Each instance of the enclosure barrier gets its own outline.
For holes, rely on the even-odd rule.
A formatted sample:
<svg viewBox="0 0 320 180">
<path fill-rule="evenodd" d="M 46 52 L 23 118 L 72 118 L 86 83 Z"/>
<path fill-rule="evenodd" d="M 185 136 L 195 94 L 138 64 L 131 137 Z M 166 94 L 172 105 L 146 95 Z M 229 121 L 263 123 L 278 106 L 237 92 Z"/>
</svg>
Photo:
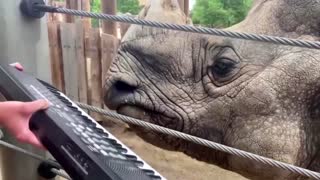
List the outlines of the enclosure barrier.
<svg viewBox="0 0 320 180">
<path fill-rule="evenodd" d="M 308 48 L 320 49 L 320 43 L 313 41 L 306 41 L 279 37 L 260 35 L 243 33 L 233 32 L 209 28 L 194 27 L 187 25 L 180 25 L 156 22 L 132 18 L 125 16 L 111 15 L 98 13 L 94 13 L 50 6 L 46 6 L 42 0 L 23 0 L 20 7 L 22 12 L 27 16 L 34 18 L 42 18 L 46 12 L 55 13 L 61 13 L 100 19 L 123 22 L 133 24 L 143 25 L 153 27 L 197 33 L 221 36 L 264 42 L 268 42 L 278 44 L 292 46 L 296 46 Z M 116 113 L 91 106 L 80 102 L 76 102 L 78 106 L 84 109 L 101 114 L 113 119 L 120 120 L 126 123 L 136 125 L 176 137 L 180 138 L 205 146 L 234 155 L 249 159 L 267 165 L 283 169 L 301 175 L 312 178 L 320 179 L 320 173 L 312 171 L 289 164 L 267 158 L 251 153 L 240 150 L 193 136 L 157 125 L 133 118 L 121 115 Z M 45 162 L 49 165 L 49 171 L 54 174 L 57 174 L 68 179 L 68 176 L 57 170 L 62 167 L 53 161 L 44 159 L 17 147 L 11 145 L 1 140 L 0 144 Z"/>
</svg>

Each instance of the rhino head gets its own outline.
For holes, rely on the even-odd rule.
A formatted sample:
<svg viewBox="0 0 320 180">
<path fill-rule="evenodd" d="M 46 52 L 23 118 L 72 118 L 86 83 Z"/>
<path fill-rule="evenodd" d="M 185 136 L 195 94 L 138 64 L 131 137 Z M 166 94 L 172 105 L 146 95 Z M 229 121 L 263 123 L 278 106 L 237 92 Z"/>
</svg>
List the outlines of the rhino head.
<svg viewBox="0 0 320 180">
<path fill-rule="evenodd" d="M 268 43 L 176 31 L 135 25 L 131 25 L 122 41 L 116 57 L 109 70 L 106 77 L 104 101 L 109 108 L 123 114 L 246 151 L 316 171 L 320 170 L 319 138 L 320 104 L 320 50 L 280 45 Z M 225 30 L 278 36 L 308 40 L 319 40 L 320 2 L 315 0 L 256 0 L 245 20 Z M 265 166 L 261 164 L 217 151 L 172 137 L 134 127 L 139 135 L 149 142 L 168 149 L 181 151 L 200 160 L 216 164 L 250 177 L 285 179 L 296 176 L 289 172 Z M 139 17 L 148 20 L 180 24 L 192 24 L 189 20 L 181 11 L 176 0 L 151 0 L 140 13 Z"/>
</svg>

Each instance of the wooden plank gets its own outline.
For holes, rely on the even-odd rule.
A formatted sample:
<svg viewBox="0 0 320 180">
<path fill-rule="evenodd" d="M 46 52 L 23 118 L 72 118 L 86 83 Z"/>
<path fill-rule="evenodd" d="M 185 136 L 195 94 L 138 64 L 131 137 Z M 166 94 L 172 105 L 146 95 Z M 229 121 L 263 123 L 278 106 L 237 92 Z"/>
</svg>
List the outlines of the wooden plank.
<svg viewBox="0 0 320 180">
<path fill-rule="evenodd" d="M 118 46 L 119 44 L 119 40 L 114 36 L 106 34 L 103 33 L 101 36 L 101 60 L 102 78 L 102 89 L 105 82 L 106 76 L 107 78 L 107 73 L 112 63 L 112 62 L 116 55 Z M 103 102 L 104 109 L 106 107 Z"/>
<path fill-rule="evenodd" d="M 62 54 L 60 38 L 59 29 L 59 24 L 55 22 L 49 22 L 48 25 L 48 35 L 50 54 L 52 80 L 52 84 L 58 89 L 63 92 L 65 92 L 64 81 L 64 75 L 62 58 Z"/>
<path fill-rule="evenodd" d="M 184 6 L 185 8 L 184 4 L 185 0 L 178 0 L 179 5 L 180 9 L 184 12 Z"/>
<path fill-rule="evenodd" d="M 65 0 L 66 4 L 66 8 L 71 9 L 78 10 L 78 1 L 76 0 Z M 78 18 L 78 17 L 71 15 L 66 15 L 67 19 L 66 17 L 66 22 L 72 23 L 76 21 L 74 20 Z"/>
<path fill-rule="evenodd" d="M 103 103 L 102 93 L 101 66 L 100 45 L 100 33 L 99 29 L 95 28 L 90 28 L 87 33 L 86 38 L 87 36 L 85 47 L 85 51 L 87 59 L 91 63 L 88 63 L 90 71 L 89 72 L 88 77 L 89 75 L 88 80 L 90 83 L 90 89 L 89 94 L 90 100 L 90 104 L 99 108 L 102 108 Z M 97 121 L 101 121 L 103 116 L 99 114 L 94 112 L 90 112 L 90 115 Z"/>
<path fill-rule="evenodd" d="M 67 16 L 66 14 L 54 13 L 48 13 L 48 17 L 51 18 L 51 21 L 60 22 L 66 22 Z M 56 7 L 65 8 L 66 8 L 66 3 L 64 2 L 56 1 L 51 2 L 53 3 L 52 5 Z"/>
<path fill-rule="evenodd" d="M 117 4 L 116 0 L 101 0 L 101 9 L 103 13 L 114 15 L 116 14 L 117 6 Z M 117 37 L 117 22 L 113 21 L 102 21 L 102 32 L 105 33 L 113 35 Z"/>
<path fill-rule="evenodd" d="M 83 103 L 88 103 L 88 99 L 87 91 L 88 87 L 87 80 L 87 68 L 85 55 L 84 44 L 84 29 L 83 24 L 81 20 L 77 20 L 76 23 L 75 43 L 76 45 L 76 54 L 78 73 L 78 81 L 79 101 Z"/>
<path fill-rule="evenodd" d="M 81 0 L 81 10 L 89 12 L 91 11 L 90 0 Z M 91 18 L 83 17 L 81 18 L 83 18 L 84 26 L 86 30 L 92 27 L 91 22 Z"/>
<path fill-rule="evenodd" d="M 66 95 L 72 99 L 74 101 L 79 101 L 78 84 L 79 83 L 78 78 L 77 57 L 76 48 L 75 50 L 76 44 L 75 38 L 76 29 L 75 31 L 76 27 L 75 24 L 65 23 L 61 23 L 60 28 L 61 34 L 60 32 L 61 37 L 62 53 L 63 59 L 64 79 L 65 87 L 65 91 Z"/>
<path fill-rule="evenodd" d="M 189 0 L 185 0 L 184 3 L 184 12 L 187 17 L 189 16 L 189 2 L 190 4 Z"/>
</svg>

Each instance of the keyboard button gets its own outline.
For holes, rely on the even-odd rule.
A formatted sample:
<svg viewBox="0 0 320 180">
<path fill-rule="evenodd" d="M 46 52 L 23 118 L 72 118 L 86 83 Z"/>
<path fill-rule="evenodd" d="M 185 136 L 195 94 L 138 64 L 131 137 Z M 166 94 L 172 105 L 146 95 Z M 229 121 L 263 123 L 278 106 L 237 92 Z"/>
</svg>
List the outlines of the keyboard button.
<svg viewBox="0 0 320 180">
<path fill-rule="evenodd" d="M 105 156 L 109 156 L 107 152 L 103 150 L 100 150 L 101 154 Z"/>
<path fill-rule="evenodd" d="M 81 134 L 83 131 L 81 128 L 77 127 L 76 130 Z"/>
<path fill-rule="evenodd" d="M 86 138 L 90 138 L 89 137 L 85 132 L 82 132 L 81 135 Z"/>
<path fill-rule="evenodd" d="M 99 150 L 94 147 L 90 145 L 87 147 L 93 152 L 99 153 Z"/>
<path fill-rule="evenodd" d="M 73 122 L 71 122 L 71 125 L 76 128 L 78 126 Z"/>
<path fill-rule="evenodd" d="M 91 143 L 86 139 L 82 137 L 80 139 L 86 144 L 90 145 Z"/>
<path fill-rule="evenodd" d="M 99 146 L 104 150 L 114 152 L 119 152 L 117 150 L 111 147 L 108 147 L 104 145 Z"/>
<path fill-rule="evenodd" d="M 124 148 L 120 147 L 122 148 L 118 147 L 117 150 L 122 153 L 127 153 L 128 151 Z"/>
<path fill-rule="evenodd" d="M 93 130 L 91 128 L 87 127 L 86 126 L 86 130 L 90 131 L 88 132 L 93 132 Z"/>
<path fill-rule="evenodd" d="M 143 170 L 146 174 L 150 175 L 154 175 L 156 173 L 154 171 L 147 169 L 142 169 L 142 172 Z"/>
<path fill-rule="evenodd" d="M 107 146 L 111 146 L 111 144 L 106 141 L 100 141 L 100 143 L 106 145 Z"/>
<path fill-rule="evenodd" d="M 77 135 L 81 135 L 80 132 L 77 131 L 73 129 L 72 131 Z"/>
<path fill-rule="evenodd" d="M 88 138 L 88 141 L 93 144 L 96 143 L 92 140 L 94 139 Z"/>
<path fill-rule="evenodd" d="M 114 158 L 125 160 L 126 160 L 126 157 L 122 155 L 113 153 L 111 152 L 107 153 L 110 154 L 108 155 Z"/>
<path fill-rule="evenodd" d="M 101 148 L 99 145 L 95 144 L 92 145 L 95 147 L 95 148 L 100 150 Z"/>
</svg>

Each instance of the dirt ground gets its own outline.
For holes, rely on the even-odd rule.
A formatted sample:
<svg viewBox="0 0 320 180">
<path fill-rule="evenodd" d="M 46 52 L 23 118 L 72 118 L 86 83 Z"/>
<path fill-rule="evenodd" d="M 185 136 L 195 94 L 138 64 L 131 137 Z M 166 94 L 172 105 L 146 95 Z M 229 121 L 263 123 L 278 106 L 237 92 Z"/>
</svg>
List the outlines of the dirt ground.
<svg viewBox="0 0 320 180">
<path fill-rule="evenodd" d="M 162 149 L 155 146 L 144 141 L 133 132 L 128 130 L 124 124 L 115 123 L 103 123 L 104 127 L 127 146 L 130 148 L 145 161 L 155 169 L 163 176 L 169 180 L 210 180 L 214 179 L 219 180 L 245 180 L 246 178 L 236 173 L 223 169 L 219 167 L 195 160 L 184 154 L 179 152 L 174 152 Z"/>
</svg>

